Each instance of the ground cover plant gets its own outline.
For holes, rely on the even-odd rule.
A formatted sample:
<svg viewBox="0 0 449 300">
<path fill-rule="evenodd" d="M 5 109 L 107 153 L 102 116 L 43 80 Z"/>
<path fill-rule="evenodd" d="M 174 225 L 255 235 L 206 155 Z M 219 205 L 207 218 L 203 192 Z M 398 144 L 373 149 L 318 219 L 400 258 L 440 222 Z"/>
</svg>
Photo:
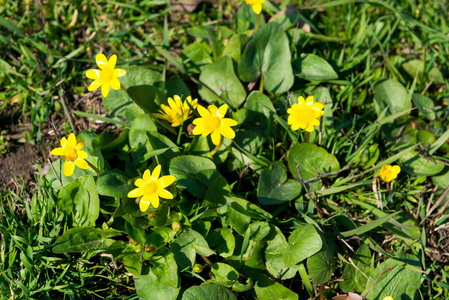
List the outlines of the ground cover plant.
<svg viewBox="0 0 449 300">
<path fill-rule="evenodd" d="M 396 299 L 447 299 L 449 295 L 448 270 L 449 232 L 447 207 L 449 203 L 448 46 L 447 6 L 435 1 L 230 1 L 43 1 L 4 1 L 0 9 L 0 90 L 0 146 L 1 192 L 0 299 Z"/>
</svg>

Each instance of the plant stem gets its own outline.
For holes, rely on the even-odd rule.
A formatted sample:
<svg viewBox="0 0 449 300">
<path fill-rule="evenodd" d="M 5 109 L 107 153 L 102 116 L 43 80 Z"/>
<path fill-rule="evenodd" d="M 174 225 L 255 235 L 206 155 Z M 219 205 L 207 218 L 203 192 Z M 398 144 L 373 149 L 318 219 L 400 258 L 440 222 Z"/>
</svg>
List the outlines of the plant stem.
<svg viewBox="0 0 449 300">
<path fill-rule="evenodd" d="M 258 16 L 257 23 L 256 24 L 255 31 L 256 33 L 258 29 L 260 24 L 261 17 L 261 13 L 259 13 Z"/>
<path fill-rule="evenodd" d="M 77 133 L 76 127 L 74 125 L 73 120 L 67 105 L 66 100 L 65 93 L 66 93 L 63 89 L 60 97 L 62 105 L 63 105 L 64 114 L 65 114 L 68 120 L 73 133 L 76 135 Z"/>
<path fill-rule="evenodd" d="M 260 93 L 263 93 L 264 89 L 264 73 L 262 73 L 260 85 L 260 90 L 259 88 Z"/>
<path fill-rule="evenodd" d="M 101 172 L 97 169 L 99 168 L 97 168 L 91 163 L 86 159 L 87 160 L 85 160 L 90 167 L 99 175 L 100 173 Z"/>
<path fill-rule="evenodd" d="M 179 127 L 179 130 L 177 140 L 177 145 L 181 144 L 180 143 L 181 138 L 182 134 L 183 126 L 183 121 Z"/>
<path fill-rule="evenodd" d="M 62 188 L 63 186 L 63 185 L 53 166 L 49 159 L 47 157 L 47 162 L 48 162 L 59 183 Z"/>
<path fill-rule="evenodd" d="M 223 143 L 223 141 L 224 139 L 222 135 L 219 143 L 210 153 L 212 156 L 217 153 L 217 152 L 222 145 Z"/>
</svg>

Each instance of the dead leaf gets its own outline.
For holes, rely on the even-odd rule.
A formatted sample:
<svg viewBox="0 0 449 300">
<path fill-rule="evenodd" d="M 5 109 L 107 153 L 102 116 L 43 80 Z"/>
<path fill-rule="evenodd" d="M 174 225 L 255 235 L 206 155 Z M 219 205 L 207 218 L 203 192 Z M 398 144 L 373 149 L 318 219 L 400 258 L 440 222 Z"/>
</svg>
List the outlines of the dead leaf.
<svg viewBox="0 0 449 300">
<path fill-rule="evenodd" d="M 362 300 L 363 298 L 363 297 L 355 293 L 351 292 L 347 294 L 338 295 L 332 298 L 332 300 Z"/>
</svg>

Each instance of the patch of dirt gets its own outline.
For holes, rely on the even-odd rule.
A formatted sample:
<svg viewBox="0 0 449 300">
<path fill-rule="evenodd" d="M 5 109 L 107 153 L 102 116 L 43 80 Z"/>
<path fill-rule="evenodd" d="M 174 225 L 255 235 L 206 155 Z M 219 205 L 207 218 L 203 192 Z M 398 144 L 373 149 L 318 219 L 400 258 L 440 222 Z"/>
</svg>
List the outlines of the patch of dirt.
<svg viewBox="0 0 449 300">
<path fill-rule="evenodd" d="M 436 261 L 441 264 L 445 266 L 449 263 L 449 227 L 442 226 L 438 228 L 431 228 L 427 229 L 427 247 L 428 251 L 426 251 L 427 256 L 433 261 Z"/>
</svg>

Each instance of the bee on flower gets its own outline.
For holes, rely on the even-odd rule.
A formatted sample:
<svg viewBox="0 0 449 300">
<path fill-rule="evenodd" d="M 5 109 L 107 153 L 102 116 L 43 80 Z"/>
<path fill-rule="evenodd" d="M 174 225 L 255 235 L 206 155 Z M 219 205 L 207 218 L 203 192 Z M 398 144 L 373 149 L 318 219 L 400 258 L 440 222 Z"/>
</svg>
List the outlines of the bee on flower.
<svg viewBox="0 0 449 300">
<path fill-rule="evenodd" d="M 86 72 L 86 76 L 90 79 L 94 80 L 87 89 L 91 91 L 101 87 L 101 92 L 103 97 L 107 97 L 110 87 L 115 90 L 120 90 L 120 82 L 117 78 L 124 76 L 126 73 L 126 71 L 122 69 L 116 69 L 117 56 L 114 53 L 108 60 L 104 54 L 100 53 L 96 55 L 96 63 L 100 69 L 91 69 Z"/>
<path fill-rule="evenodd" d="M 196 125 L 193 131 L 193 135 L 200 135 L 200 134 L 204 137 L 208 136 L 210 133 L 213 144 L 218 146 L 220 144 L 221 136 L 231 139 L 235 138 L 235 133 L 231 126 L 235 126 L 239 123 L 233 119 L 229 118 L 224 118 L 228 109 L 228 105 L 224 104 L 218 108 L 214 105 L 209 105 L 207 109 L 199 105 L 197 109 L 199 114 L 200 114 L 201 118 L 196 118 L 193 122 L 194 125 Z"/>
<path fill-rule="evenodd" d="M 139 207 L 142 212 L 144 212 L 148 209 L 150 204 L 156 209 L 159 205 L 159 197 L 167 199 L 173 199 L 173 195 L 167 190 L 165 188 L 172 184 L 175 180 L 175 177 L 171 175 L 163 176 L 159 178 L 161 171 L 161 165 L 159 165 L 153 170 L 152 174 L 147 168 L 144 173 L 142 178 L 138 178 L 134 183 L 137 187 L 129 192 L 127 196 L 130 198 L 136 198 L 141 197 L 139 203 Z"/>
<path fill-rule="evenodd" d="M 196 109 L 198 105 L 197 102 L 199 101 L 196 99 L 192 100 L 191 96 L 187 97 L 183 103 L 181 97 L 175 94 L 173 98 L 169 97 L 168 100 L 168 106 L 163 104 L 160 105 L 162 110 L 155 114 L 154 114 L 157 118 L 161 119 L 165 119 L 171 123 L 172 127 L 176 127 L 181 125 L 186 120 L 191 117 L 192 112 L 191 108 Z"/>
<path fill-rule="evenodd" d="M 76 166 L 82 169 L 88 169 L 88 164 L 86 160 L 88 154 L 84 151 L 80 151 L 85 145 L 85 141 L 81 139 L 76 139 L 75 135 L 72 132 L 67 139 L 63 137 L 60 142 L 61 147 L 56 148 L 51 151 L 51 155 L 55 155 L 59 156 L 64 159 L 63 170 L 63 174 L 68 177 L 72 175 L 74 171 Z"/>
<path fill-rule="evenodd" d="M 306 130 L 307 132 L 311 132 L 314 130 L 314 126 L 319 126 L 320 124 L 319 118 L 324 115 L 323 109 L 325 106 L 325 104 L 318 102 L 314 102 L 314 97 L 310 96 L 305 100 L 301 95 L 298 99 L 298 103 L 293 104 L 292 107 L 287 110 L 288 115 L 288 124 L 291 125 L 292 130 L 296 131 L 300 128 Z"/>
<path fill-rule="evenodd" d="M 390 166 L 392 165 L 383 165 L 379 173 L 380 178 L 387 183 L 392 181 L 392 180 L 397 178 L 397 175 L 400 173 L 401 169 L 398 165 Z"/>
<path fill-rule="evenodd" d="M 252 8 L 253 10 L 256 14 L 260 14 L 262 10 L 262 2 L 263 4 L 265 0 L 245 0 L 246 4 L 252 5 Z"/>
</svg>

